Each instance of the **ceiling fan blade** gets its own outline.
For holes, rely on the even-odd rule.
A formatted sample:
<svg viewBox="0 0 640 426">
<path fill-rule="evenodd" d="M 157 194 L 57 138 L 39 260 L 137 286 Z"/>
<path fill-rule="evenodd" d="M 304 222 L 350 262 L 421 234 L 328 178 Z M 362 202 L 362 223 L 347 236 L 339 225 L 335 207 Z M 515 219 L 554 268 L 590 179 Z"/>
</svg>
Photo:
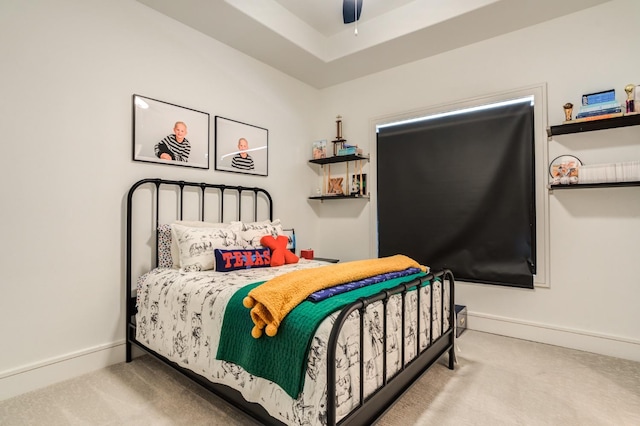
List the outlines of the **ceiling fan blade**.
<svg viewBox="0 0 640 426">
<path fill-rule="evenodd" d="M 343 0 L 343 18 L 344 24 L 352 23 L 355 21 L 360 19 L 361 12 L 363 0 Z M 357 4 L 357 18 L 356 15 L 356 2 Z"/>
</svg>

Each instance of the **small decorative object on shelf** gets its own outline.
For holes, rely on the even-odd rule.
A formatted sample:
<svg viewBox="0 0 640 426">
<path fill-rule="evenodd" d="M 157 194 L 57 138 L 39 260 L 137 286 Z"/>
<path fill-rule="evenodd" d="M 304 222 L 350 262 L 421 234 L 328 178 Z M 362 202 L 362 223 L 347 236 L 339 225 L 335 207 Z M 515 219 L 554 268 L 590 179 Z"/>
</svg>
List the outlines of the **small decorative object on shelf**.
<svg viewBox="0 0 640 426">
<path fill-rule="evenodd" d="M 326 194 L 343 195 L 344 191 L 342 186 L 343 180 L 342 176 L 337 178 L 329 178 L 329 186 Z"/>
<path fill-rule="evenodd" d="M 338 151 L 338 155 L 342 156 L 343 155 L 351 155 L 356 154 L 357 150 L 357 148 L 358 147 L 354 146 L 343 144 L 343 148 L 339 149 Z"/>
<path fill-rule="evenodd" d="M 635 111 L 634 93 L 635 89 L 635 85 L 633 84 L 628 84 L 624 89 L 627 95 L 626 106 L 626 113 L 634 113 Z"/>
<path fill-rule="evenodd" d="M 327 142 L 328 141 L 324 140 L 313 141 L 312 158 L 315 159 L 319 159 L 326 158 L 326 148 Z"/>
<path fill-rule="evenodd" d="M 351 190 L 351 195 L 357 195 L 362 196 L 367 195 L 367 174 L 357 173 L 352 175 Z"/>
<path fill-rule="evenodd" d="M 578 179 L 579 167 L 583 164 L 577 157 L 569 155 L 564 155 L 556 158 L 552 161 L 549 167 L 549 172 L 552 179 L 551 182 L 552 185 L 565 185 L 578 183 Z"/>
<path fill-rule="evenodd" d="M 563 105 L 565 116 L 565 122 L 571 121 L 572 119 L 573 104 L 571 103 L 567 103 Z"/>
<path fill-rule="evenodd" d="M 337 132 L 336 139 L 332 141 L 333 145 L 333 154 L 334 156 L 338 155 L 338 150 L 344 148 L 344 143 L 347 140 L 343 138 L 342 133 L 342 118 L 339 114 L 336 118 L 337 118 L 336 122 Z"/>
</svg>

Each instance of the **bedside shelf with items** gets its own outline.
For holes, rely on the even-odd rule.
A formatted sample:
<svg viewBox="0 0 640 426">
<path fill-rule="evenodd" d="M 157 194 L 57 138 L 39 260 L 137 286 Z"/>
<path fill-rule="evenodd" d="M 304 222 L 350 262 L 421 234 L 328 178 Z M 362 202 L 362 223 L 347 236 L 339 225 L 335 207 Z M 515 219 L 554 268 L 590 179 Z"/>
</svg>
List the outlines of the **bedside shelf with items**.
<svg viewBox="0 0 640 426">
<path fill-rule="evenodd" d="M 553 126 L 547 129 L 548 140 L 551 141 L 553 136 L 565 135 L 603 130 L 640 125 L 640 114 L 637 113 L 618 117 L 564 124 Z M 590 182 L 570 184 L 548 184 L 549 190 L 564 189 L 603 188 L 608 187 L 619 187 L 640 186 L 640 176 L 636 179 L 628 180 L 597 182 Z M 616 166 L 613 163 L 609 166 Z"/>
<path fill-rule="evenodd" d="M 323 180 L 321 193 L 316 196 L 309 197 L 308 199 L 317 200 L 356 199 L 370 199 L 366 187 L 366 174 L 362 172 L 363 162 L 368 162 L 370 157 L 358 154 L 349 154 L 347 155 L 337 155 L 330 157 L 314 159 L 309 160 L 309 163 L 320 165 L 323 171 Z M 344 189 L 343 186 L 343 177 L 333 178 L 331 172 L 331 164 L 344 163 L 346 172 L 342 173 L 336 173 L 335 176 L 344 176 Z M 349 180 L 350 169 L 348 165 L 354 162 L 353 179 Z"/>
</svg>

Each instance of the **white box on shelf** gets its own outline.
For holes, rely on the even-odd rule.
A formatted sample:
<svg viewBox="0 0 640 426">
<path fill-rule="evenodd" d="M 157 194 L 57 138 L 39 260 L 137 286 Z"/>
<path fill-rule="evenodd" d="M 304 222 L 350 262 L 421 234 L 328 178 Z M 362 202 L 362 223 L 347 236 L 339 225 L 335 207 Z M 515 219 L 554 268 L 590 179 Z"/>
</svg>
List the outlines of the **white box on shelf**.
<svg viewBox="0 0 640 426">
<path fill-rule="evenodd" d="M 588 165 L 583 165 L 579 167 L 578 178 L 579 182 L 584 184 L 589 183 L 623 182 L 636 181 L 640 181 L 640 161 L 629 161 L 631 162 L 613 163 L 608 163 Z"/>
<path fill-rule="evenodd" d="M 640 161 L 632 161 L 628 162 L 619 163 L 619 168 L 617 172 L 618 177 L 619 181 L 640 181 Z"/>
</svg>

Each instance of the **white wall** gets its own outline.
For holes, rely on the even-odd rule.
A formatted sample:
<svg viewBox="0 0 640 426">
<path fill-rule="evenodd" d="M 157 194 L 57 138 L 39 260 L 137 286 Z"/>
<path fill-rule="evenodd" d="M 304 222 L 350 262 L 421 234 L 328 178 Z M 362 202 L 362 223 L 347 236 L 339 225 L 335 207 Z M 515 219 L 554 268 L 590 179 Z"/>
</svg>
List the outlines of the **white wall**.
<svg viewBox="0 0 640 426">
<path fill-rule="evenodd" d="M 144 176 L 262 186 L 270 191 L 275 201 L 275 215 L 298 230 L 300 244 L 311 245 L 306 239 L 315 239 L 311 208 L 305 197 L 314 172 L 305 164 L 310 154 L 311 129 L 320 100 L 317 91 L 157 13 L 133 0 L 9 0 L 0 2 L 0 56 L 3 64 L 0 82 L 3 150 L 0 221 L 5 226 L 0 247 L 0 332 L 3 342 L 0 354 L 0 399 L 124 359 L 124 198 L 130 185 Z M 132 98 L 133 93 L 211 113 L 211 155 L 214 151 L 213 125 L 215 114 L 269 129 L 269 177 L 263 177 L 213 171 L 213 160 L 209 170 L 132 162 Z"/>
<path fill-rule="evenodd" d="M 633 0 L 617 0 L 585 11 L 417 62 L 326 89 L 322 92 L 325 122 L 318 127 L 329 136 L 333 134 L 333 117 L 337 114 L 344 116 L 344 137 L 370 151 L 375 149 L 374 123 L 377 119 L 445 105 L 543 83 L 548 91 L 548 123 L 554 125 L 564 121 L 562 104 L 572 102 L 578 108 L 581 94 L 615 88 L 620 102 L 625 99 L 623 87 L 629 83 L 640 84 L 640 58 L 637 54 L 636 31 L 630 29 L 628 17 L 640 15 L 640 2 Z M 532 291 L 463 283 L 457 286 L 457 302 L 468 306 L 470 328 L 618 356 L 640 361 L 640 329 L 637 325 L 640 280 L 636 267 L 640 252 L 640 187 L 560 191 L 547 195 L 550 223 L 550 288 L 537 288 Z M 331 210 L 325 205 L 319 216 L 328 237 L 317 243 L 318 250 L 345 259 L 367 257 L 376 243 L 368 232 L 375 225 L 370 210 L 376 206 L 373 198 L 363 211 L 343 205 Z M 630 128 L 557 138 L 549 147 L 549 157 L 572 152 L 587 163 L 640 159 L 640 128 Z M 349 244 L 356 239 L 363 244 Z"/>
<path fill-rule="evenodd" d="M 275 198 L 275 215 L 296 228 L 300 247 L 313 247 L 317 255 L 348 260 L 367 257 L 374 242 L 370 237 L 372 202 L 318 202 L 305 199 L 317 185 L 317 171 L 307 163 L 311 140 L 335 137 L 335 115 L 343 114 L 345 138 L 369 150 L 375 139 L 370 123 L 377 117 L 393 115 L 547 81 L 549 92 L 549 121 L 554 124 L 562 120 L 561 105 L 587 91 L 622 87 L 638 78 L 639 60 L 624 41 L 626 16 L 638 15 L 640 5 L 633 0 L 617 0 L 592 10 L 319 92 L 157 13 L 132 0 L 9 0 L 0 2 L 0 55 L 3 59 L 0 104 L 4 135 L 0 220 L 5 225 L 0 252 L 0 330 L 4 350 L 0 352 L 0 399 L 124 359 L 124 197 L 131 183 L 149 176 L 264 186 Z M 638 352 L 640 337 L 634 314 L 640 291 L 632 263 L 638 256 L 640 198 L 637 188 L 555 194 L 549 197 L 551 225 L 551 288 L 527 291 L 461 284 L 458 288 L 458 301 L 469 305 L 470 327 L 545 341 L 570 337 L 570 344 L 606 354 L 613 347 L 622 357 L 630 347 Z M 270 159 L 268 178 L 205 170 L 131 162 L 131 95 L 135 93 L 211 113 L 246 122 L 269 129 Z M 588 26 L 600 29 L 597 37 L 581 46 L 580 38 Z M 594 146 L 588 156 L 597 157 L 601 151 Z M 599 55 L 600 61 L 587 60 Z"/>
</svg>

